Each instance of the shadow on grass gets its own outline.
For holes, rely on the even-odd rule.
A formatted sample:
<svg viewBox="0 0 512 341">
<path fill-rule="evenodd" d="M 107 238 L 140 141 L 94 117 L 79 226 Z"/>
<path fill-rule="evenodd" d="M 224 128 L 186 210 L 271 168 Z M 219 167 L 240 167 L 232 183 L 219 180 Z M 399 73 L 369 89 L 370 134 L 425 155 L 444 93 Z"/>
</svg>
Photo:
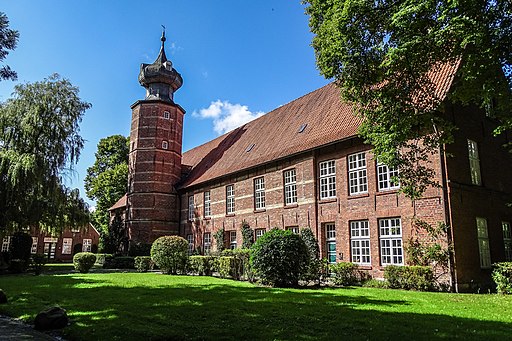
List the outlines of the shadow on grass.
<svg viewBox="0 0 512 341">
<path fill-rule="evenodd" d="M 353 295 L 358 291 L 322 290 L 273 289 L 253 286 L 248 284 L 208 278 L 195 278 L 164 276 L 153 274 L 121 274 L 117 277 L 103 274 L 94 276 L 80 275 L 29 277 L 20 276 L 18 285 L 12 279 L 0 284 L 8 292 L 12 292 L 10 303 L 0 310 L 14 316 L 27 314 L 33 318 L 39 310 L 50 304 L 58 304 L 68 310 L 73 324 L 64 331 L 68 339 L 90 340 L 94 339 L 151 340 L 201 339 L 318 340 L 403 339 L 407 338 L 429 340 L 438 339 L 510 339 L 511 324 L 450 316 L 438 314 L 434 311 L 430 314 L 409 312 L 414 309 L 407 300 L 379 299 L 366 295 Z M 134 279 L 135 285 L 125 285 Z"/>
</svg>

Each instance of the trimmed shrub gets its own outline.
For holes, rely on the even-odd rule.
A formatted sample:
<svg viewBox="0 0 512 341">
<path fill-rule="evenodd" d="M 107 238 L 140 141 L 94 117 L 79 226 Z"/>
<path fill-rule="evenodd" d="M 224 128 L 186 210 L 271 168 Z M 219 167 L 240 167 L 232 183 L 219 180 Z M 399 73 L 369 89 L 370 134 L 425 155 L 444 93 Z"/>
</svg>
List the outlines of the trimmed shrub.
<svg viewBox="0 0 512 341">
<path fill-rule="evenodd" d="M 243 220 L 241 227 L 241 232 L 243 241 L 242 242 L 242 248 L 248 249 L 251 248 L 254 243 L 254 231 L 247 222 L 248 221 Z"/>
<path fill-rule="evenodd" d="M 226 257 L 233 257 L 234 259 L 230 264 L 231 269 L 229 270 L 229 274 L 233 279 L 240 280 L 245 280 L 253 282 L 255 276 L 253 271 L 250 265 L 250 261 L 251 249 L 236 249 L 232 250 L 224 250 L 221 254 L 221 256 Z M 219 266 L 219 273 L 220 271 L 220 264 Z"/>
<path fill-rule="evenodd" d="M 138 256 L 134 258 L 134 263 L 135 269 L 139 272 L 146 272 L 153 269 L 153 261 L 152 261 L 150 256 Z"/>
<path fill-rule="evenodd" d="M 300 276 L 304 271 L 308 263 L 308 251 L 306 245 L 300 236 L 291 232 L 290 230 L 281 230 L 274 228 L 260 237 L 252 247 L 252 253 L 250 259 L 250 264 L 263 283 L 274 286 L 283 287 L 296 286 Z"/>
<path fill-rule="evenodd" d="M 216 266 L 216 257 L 212 256 L 202 256 L 198 255 L 196 256 L 190 256 L 188 262 L 188 272 L 202 276 L 204 275 L 211 276 Z"/>
<path fill-rule="evenodd" d="M 321 271 L 320 250 L 318 244 L 318 242 L 310 228 L 304 228 L 300 230 L 300 235 L 306 245 L 308 252 L 308 257 L 309 261 L 302 275 L 301 276 L 301 280 L 308 282 L 313 282 L 320 283 L 321 275 Z"/>
<path fill-rule="evenodd" d="M 512 262 L 502 262 L 493 264 L 493 268 L 492 277 L 493 280 L 496 284 L 498 294 L 512 294 Z"/>
<path fill-rule="evenodd" d="M 222 252 L 225 248 L 225 244 L 224 246 L 225 240 L 225 232 L 224 228 L 222 228 L 218 230 L 213 234 L 216 244 L 216 251 L 218 252 Z"/>
<path fill-rule="evenodd" d="M 110 255 L 106 257 L 103 266 L 104 269 L 134 269 L 135 267 L 134 261 L 134 257 L 128 256 L 112 256 Z"/>
<path fill-rule="evenodd" d="M 76 254 L 75 254 L 73 258 L 73 264 L 76 270 L 82 273 L 87 273 L 91 269 L 94 264 L 96 260 L 96 255 L 92 253 L 88 252 L 80 252 Z"/>
<path fill-rule="evenodd" d="M 236 260 L 235 257 L 231 256 L 220 256 L 218 259 L 218 270 L 220 277 L 224 278 L 231 277 L 235 277 L 236 268 L 235 264 Z"/>
<path fill-rule="evenodd" d="M 104 253 L 97 253 L 96 256 L 96 260 L 95 265 L 102 266 L 103 266 L 107 259 L 109 258 L 113 258 L 113 256 L 112 254 Z"/>
<path fill-rule="evenodd" d="M 46 255 L 42 254 L 36 254 L 32 256 L 32 262 L 35 274 L 36 275 L 38 275 L 42 273 L 45 263 L 46 265 L 47 259 Z"/>
<path fill-rule="evenodd" d="M 28 265 L 31 255 L 32 237 L 28 234 L 24 232 L 15 232 L 11 238 L 11 240 L 9 248 L 9 252 L 12 259 L 24 260 Z"/>
<path fill-rule="evenodd" d="M 356 264 L 349 262 L 338 262 L 340 263 L 329 264 L 329 270 L 332 275 L 332 280 L 335 285 L 340 286 L 349 286 L 358 284 L 358 268 Z"/>
<path fill-rule="evenodd" d="M 151 248 L 151 257 L 154 263 L 166 274 L 177 274 L 178 272 L 183 273 L 185 270 L 188 258 L 188 242 L 184 238 L 177 236 L 163 236 L 154 241 Z"/>
<path fill-rule="evenodd" d="M 384 277 L 388 282 L 389 288 L 424 291 L 432 291 L 435 287 L 435 281 L 432 268 L 428 266 L 401 266 L 387 265 L 384 271 Z"/>
</svg>

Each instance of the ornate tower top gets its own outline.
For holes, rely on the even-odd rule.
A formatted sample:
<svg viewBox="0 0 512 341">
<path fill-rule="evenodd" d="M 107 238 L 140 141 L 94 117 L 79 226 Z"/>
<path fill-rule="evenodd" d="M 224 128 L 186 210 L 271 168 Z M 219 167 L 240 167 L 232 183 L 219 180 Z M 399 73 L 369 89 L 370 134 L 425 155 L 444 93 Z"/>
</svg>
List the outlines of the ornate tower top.
<svg viewBox="0 0 512 341">
<path fill-rule="evenodd" d="M 147 89 L 145 100 L 156 99 L 173 102 L 173 93 L 182 86 L 183 80 L 181 76 L 172 66 L 172 62 L 167 59 L 165 52 L 165 27 L 163 26 L 161 41 L 162 43 L 159 55 L 152 64 L 141 64 L 140 72 L 138 78 L 141 85 Z"/>
</svg>

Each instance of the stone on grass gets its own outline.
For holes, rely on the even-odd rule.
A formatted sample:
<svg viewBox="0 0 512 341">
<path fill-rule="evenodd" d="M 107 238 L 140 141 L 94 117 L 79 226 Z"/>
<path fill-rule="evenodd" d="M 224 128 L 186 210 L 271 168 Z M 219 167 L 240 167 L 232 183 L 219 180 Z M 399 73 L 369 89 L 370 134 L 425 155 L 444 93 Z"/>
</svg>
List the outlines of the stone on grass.
<svg viewBox="0 0 512 341">
<path fill-rule="evenodd" d="M 69 321 L 67 314 L 65 310 L 59 307 L 52 307 L 40 312 L 36 317 L 34 322 L 35 326 L 35 329 L 40 330 L 46 330 L 59 329 L 63 328 L 67 326 Z"/>
<path fill-rule="evenodd" d="M 3 304 L 7 303 L 7 297 L 5 293 L 4 293 L 2 289 L 0 289 L 0 304 Z"/>
</svg>

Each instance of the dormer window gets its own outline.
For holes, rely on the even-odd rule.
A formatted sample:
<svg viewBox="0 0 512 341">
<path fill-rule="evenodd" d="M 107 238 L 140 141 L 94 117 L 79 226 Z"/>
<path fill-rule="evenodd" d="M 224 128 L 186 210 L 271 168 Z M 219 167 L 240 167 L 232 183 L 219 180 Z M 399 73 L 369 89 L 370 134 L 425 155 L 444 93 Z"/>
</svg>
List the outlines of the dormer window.
<svg viewBox="0 0 512 341">
<path fill-rule="evenodd" d="M 164 111 L 163 116 L 164 119 L 170 119 L 170 113 L 168 111 Z"/>
<path fill-rule="evenodd" d="M 162 149 L 163 149 L 167 150 L 168 148 L 168 141 L 164 141 L 166 140 L 162 141 Z"/>
</svg>

